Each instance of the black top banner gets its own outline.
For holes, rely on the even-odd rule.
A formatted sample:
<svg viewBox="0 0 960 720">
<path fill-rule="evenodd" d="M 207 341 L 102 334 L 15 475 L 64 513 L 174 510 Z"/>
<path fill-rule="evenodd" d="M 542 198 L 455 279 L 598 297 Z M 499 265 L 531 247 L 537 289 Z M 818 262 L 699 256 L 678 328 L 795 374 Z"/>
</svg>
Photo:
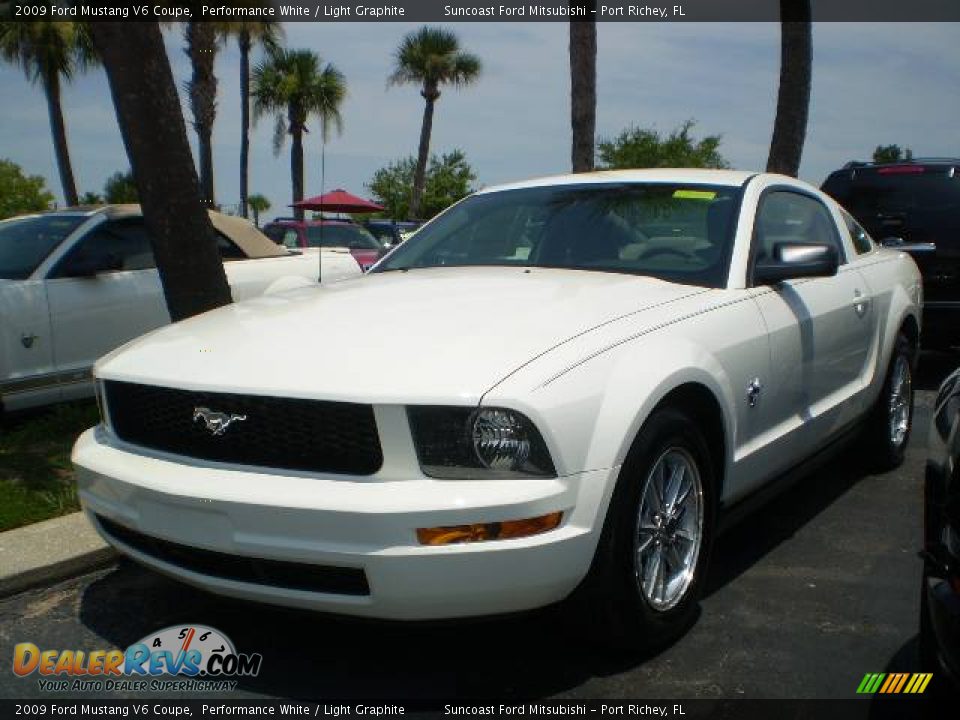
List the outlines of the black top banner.
<svg viewBox="0 0 960 720">
<path fill-rule="evenodd" d="M 571 20 L 593 20 L 597 22 L 719 22 L 780 21 L 782 4 L 792 19 L 803 19 L 808 4 L 803 0 L 672 0 L 590 2 L 581 0 L 540 0 L 533 2 L 495 2 L 491 0 L 396 0 L 355 2 L 351 0 L 236 0 L 225 2 L 214 0 L 59 0 L 53 4 L 46 0 L 0 0 L 0 19 L 32 20 L 117 20 L 210 21 L 263 19 L 287 22 L 567 22 Z M 960 22 L 960 0 L 809 0 L 813 22 L 914 22 L 925 21 Z"/>
</svg>

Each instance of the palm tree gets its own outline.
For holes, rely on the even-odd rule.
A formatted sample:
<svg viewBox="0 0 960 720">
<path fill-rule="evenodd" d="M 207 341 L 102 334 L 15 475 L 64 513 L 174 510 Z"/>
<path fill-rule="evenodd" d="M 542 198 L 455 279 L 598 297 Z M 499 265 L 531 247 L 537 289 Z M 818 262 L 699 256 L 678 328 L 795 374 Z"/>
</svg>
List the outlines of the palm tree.
<svg viewBox="0 0 960 720">
<path fill-rule="evenodd" d="M 767 170 L 792 176 L 798 175 L 805 138 L 808 118 L 812 65 L 812 33 L 810 0 L 780 0 L 781 32 L 781 65 L 777 109 L 767 166 Z"/>
<path fill-rule="evenodd" d="M 329 63 L 325 65 L 317 54 L 307 50 L 290 50 L 277 48 L 267 52 L 267 57 L 253 69 L 252 90 L 255 119 L 267 114 L 275 114 L 274 153 L 279 154 L 288 133 L 291 137 L 291 176 L 293 203 L 303 199 L 304 177 L 303 150 L 303 133 L 308 131 L 306 124 L 309 116 L 316 116 L 320 122 L 323 139 L 327 140 L 330 123 L 334 125 L 339 133 L 342 129 L 340 107 L 347 93 L 345 77 L 335 66 Z M 295 214 L 298 219 L 303 219 L 303 210 L 295 207 Z"/>
<path fill-rule="evenodd" d="M 440 85 L 449 84 L 457 88 L 474 83 L 481 74 L 481 62 L 478 57 L 462 50 L 457 35 L 448 29 L 425 26 L 405 36 L 395 54 L 395 67 L 388 80 L 388 85 L 412 84 L 420 85 L 420 93 L 425 101 L 425 106 L 421 130 L 417 163 L 414 175 L 414 183 L 408 212 L 409 218 L 415 219 L 419 213 L 424 187 L 435 104 L 441 94 Z"/>
<path fill-rule="evenodd" d="M 0 21 L 0 56 L 6 61 L 21 66 L 30 82 L 40 82 L 45 95 L 56 157 L 65 203 L 70 206 L 78 205 L 78 196 L 69 152 L 61 100 L 61 80 L 69 81 L 77 71 L 85 69 L 96 61 L 88 32 L 84 23 L 42 21 L 35 20 L 27 22 Z M 49 0 L 43 0 L 48 5 L 54 4 Z"/>
<path fill-rule="evenodd" d="M 214 71 L 215 59 L 221 40 L 219 28 L 214 23 L 194 21 L 185 23 L 184 34 L 187 46 L 184 50 L 190 59 L 192 68 L 192 76 L 187 85 L 189 103 L 198 140 L 199 177 L 202 199 L 211 207 L 215 202 L 212 148 L 212 134 L 216 113 L 217 80 Z"/>
<path fill-rule="evenodd" d="M 238 47 L 240 51 L 241 107 L 240 191 L 240 212 L 243 217 L 248 217 L 249 148 L 250 116 L 250 53 L 254 44 L 259 43 L 269 49 L 275 49 L 283 32 L 280 23 L 273 21 L 262 21 L 258 22 L 236 22 L 229 25 L 226 30 L 236 36 Z"/>
<path fill-rule="evenodd" d="M 594 169 L 595 126 L 596 114 L 596 71 L 597 41 L 595 16 L 591 13 L 586 20 L 577 20 L 571 19 L 569 23 L 569 56 L 571 80 L 571 114 L 572 146 L 571 155 L 573 172 L 588 172 Z M 584 6 L 589 10 L 596 10 L 596 0 L 589 0 Z"/>
<path fill-rule="evenodd" d="M 253 212 L 255 226 L 259 228 L 260 213 L 268 211 L 271 207 L 271 203 L 266 197 L 261 194 L 253 194 L 248 197 L 247 202 L 251 211 Z"/>
<path fill-rule="evenodd" d="M 231 302 L 231 294 L 210 219 L 203 205 L 180 102 L 158 24 L 154 22 L 92 22 L 90 29 L 96 48 L 104 63 L 123 140 L 138 188 L 145 221 L 150 232 L 157 266 L 171 318 L 176 321 Z"/>
</svg>

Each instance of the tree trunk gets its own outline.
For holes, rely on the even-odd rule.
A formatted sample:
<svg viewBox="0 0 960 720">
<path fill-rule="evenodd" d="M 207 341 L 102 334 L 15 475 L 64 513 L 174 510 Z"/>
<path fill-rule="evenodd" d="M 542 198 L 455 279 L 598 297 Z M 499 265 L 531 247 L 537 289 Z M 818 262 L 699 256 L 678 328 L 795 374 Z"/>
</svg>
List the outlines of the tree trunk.
<svg viewBox="0 0 960 720">
<path fill-rule="evenodd" d="M 96 48 L 104 64 L 123 140 L 138 188 L 145 221 L 151 236 L 155 257 L 171 319 L 177 321 L 232 302 L 231 294 L 211 223 L 202 201 L 178 95 L 158 24 L 154 22 L 95 22 L 89 24 Z"/>
<path fill-rule="evenodd" d="M 292 138 L 291 147 L 291 178 L 293 202 L 296 203 L 304 198 L 304 167 L 303 144 L 302 138 L 304 129 L 302 123 L 291 118 L 289 129 Z M 299 221 L 304 220 L 304 210 L 300 207 L 294 207 L 294 216 Z"/>
<path fill-rule="evenodd" d="M 252 208 L 252 209 L 254 217 L 254 221 L 255 227 L 259 228 L 259 212 L 256 207 Z"/>
<path fill-rule="evenodd" d="M 780 0 L 781 24 L 781 57 L 780 80 L 776 117 L 767 165 L 768 171 L 797 177 L 799 170 L 805 138 L 808 118 L 812 65 L 812 34 L 810 0 Z"/>
<path fill-rule="evenodd" d="M 249 157 L 250 105 L 250 79 L 249 58 L 251 47 L 251 41 L 249 31 L 241 30 L 238 41 L 240 52 L 241 93 L 241 137 L 240 160 L 240 213 L 244 218 L 248 218 L 248 191 Z"/>
<path fill-rule="evenodd" d="M 201 192 L 203 200 L 212 208 L 215 204 L 212 149 L 212 134 L 216 111 L 217 81 L 214 72 L 216 49 L 216 31 L 213 23 L 205 22 L 189 22 L 186 27 L 187 53 L 191 61 L 193 74 L 189 84 L 189 95 L 194 127 L 198 137 L 198 154 Z"/>
<path fill-rule="evenodd" d="M 56 157 L 65 204 L 69 206 L 75 206 L 79 204 L 78 197 L 69 152 L 61 103 L 59 75 L 55 72 L 44 77 L 42 82 L 47 102 L 49 119 Z"/>
<path fill-rule="evenodd" d="M 572 168 L 574 173 L 592 171 L 594 167 L 596 101 L 596 58 L 597 54 L 596 21 L 592 20 L 571 20 L 569 24 L 569 51 L 571 82 L 571 90 Z M 587 2 L 588 8 L 595 9 L 596 1 Z"/>
<path fill-rule="evenodd" d="M 435 101 L 439 98 L 440 93 L 436 85 L 426 85 L 421 93 L 425 100 L 425 105 L 420 138 L 417 163 L 415 170 L 412 194 L 408 214 L 408 219 L 417 220 L 425 185 L 425 177 L 428 158 L 433 119 Z"/>
</svg>

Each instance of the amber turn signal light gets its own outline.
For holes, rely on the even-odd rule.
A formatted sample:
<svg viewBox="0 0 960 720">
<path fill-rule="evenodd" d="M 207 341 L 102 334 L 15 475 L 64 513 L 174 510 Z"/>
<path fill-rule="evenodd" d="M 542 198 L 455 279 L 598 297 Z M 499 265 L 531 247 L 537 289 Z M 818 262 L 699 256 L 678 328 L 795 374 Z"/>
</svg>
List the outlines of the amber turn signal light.
<svg viewBox="0 0 960 720">
<path fill-rule="evenodd" d="M 420 544 L 437 546 L 460 543 L 521 538 L 549 531 L 559 526 L 562 518 L 562 511 L 533 518 L 509 521 L 430 528 L 417 528 L 417 537 Z"/>
</svg>

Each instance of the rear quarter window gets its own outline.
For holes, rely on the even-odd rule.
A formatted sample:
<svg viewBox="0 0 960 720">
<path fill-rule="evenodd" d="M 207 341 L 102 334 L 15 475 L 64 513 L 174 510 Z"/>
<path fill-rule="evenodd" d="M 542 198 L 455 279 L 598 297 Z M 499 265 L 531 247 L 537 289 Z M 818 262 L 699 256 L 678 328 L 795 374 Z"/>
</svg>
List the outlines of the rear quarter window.
<svg viewBox="0 0 960 720">
<path fill-rule="evenodd" d="M 874 243 L 872 239 L 865 229 L 846 211 L 842 211 L 842 215 L 851 238 L 852 243 L 855 249 L 858 254 L 865 254 L 871 252 L 874 248 Z"/>
</svg>

